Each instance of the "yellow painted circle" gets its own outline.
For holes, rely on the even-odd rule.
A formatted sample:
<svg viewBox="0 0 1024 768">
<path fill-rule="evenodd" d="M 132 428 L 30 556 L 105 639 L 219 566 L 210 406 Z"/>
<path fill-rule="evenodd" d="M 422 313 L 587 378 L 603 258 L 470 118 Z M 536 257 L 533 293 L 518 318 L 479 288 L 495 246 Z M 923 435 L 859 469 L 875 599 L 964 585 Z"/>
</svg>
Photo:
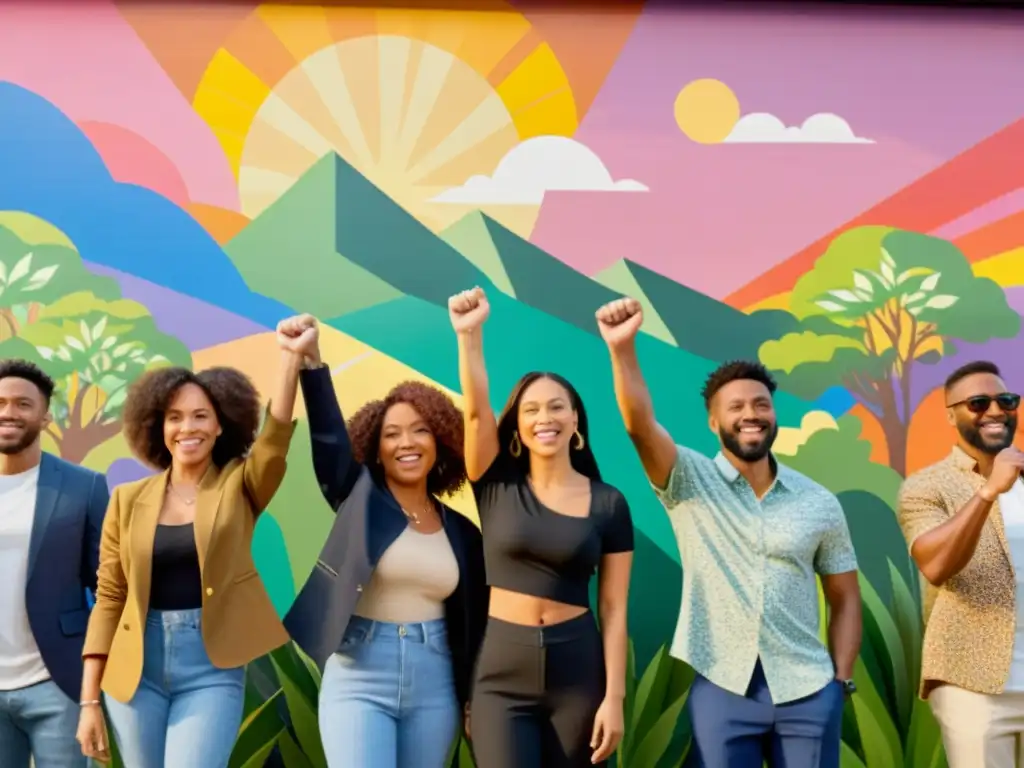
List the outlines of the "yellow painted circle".
<svg viewBox="0 0 1024 768">
<path fill-rule="evenodd" d="M 715 79 L 707 78 L 693 81 L 684 86 L 677 96 L 674 105 L 674 115 L 680 130 L 693 141 L 704 144 L 713 144 L 722 142 L 733 129 L 740 117 L 740 107 L 738 99 L 732 90 L 724 83 Z"/>
</svg>

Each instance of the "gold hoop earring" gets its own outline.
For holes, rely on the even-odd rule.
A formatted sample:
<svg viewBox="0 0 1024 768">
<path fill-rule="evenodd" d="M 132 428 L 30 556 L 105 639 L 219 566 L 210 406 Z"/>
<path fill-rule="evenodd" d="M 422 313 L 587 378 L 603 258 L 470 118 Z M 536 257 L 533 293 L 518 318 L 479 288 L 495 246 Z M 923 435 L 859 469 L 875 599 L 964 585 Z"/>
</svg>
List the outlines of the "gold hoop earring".
<svg viewBox="0 0 1024 768">
<path fill-rule="evenodd" d="M 575 443 L 573 447 L 578 451 L 583 449 L 585 447 L 586 443 L 584 438 L 577 428 L 574 434 L 574 436 L 576 439 Z"/>
<path fill-rule="evenodd" d="M 514 431 L 512 440 L 509 449 L 511 454 L 514 458 L 518 458 L 521 454 L 522 450 L 522 445 L 517 430 Z"/>
</svg>

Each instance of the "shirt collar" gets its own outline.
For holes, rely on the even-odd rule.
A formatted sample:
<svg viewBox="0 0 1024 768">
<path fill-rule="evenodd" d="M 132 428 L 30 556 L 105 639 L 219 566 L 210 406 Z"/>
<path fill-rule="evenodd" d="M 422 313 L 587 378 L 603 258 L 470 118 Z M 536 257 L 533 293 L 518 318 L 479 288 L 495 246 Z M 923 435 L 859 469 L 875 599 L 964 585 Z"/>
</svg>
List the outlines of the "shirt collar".
<svg viewBox="0 0 1024 768">
<path fill-rule="evenodd" d="M 719 451 L 715 457 L 714 462 L 718 470 L 725 480 L 731 484 L 737 481 L 741 476 L 739 470 L 725 457 L 723 452 Z M 773 485 L 787 490 L 785 479 L 785 467 L 779 463 L 773 453 L 769 455 L 770 464 L 774 472 L 775 478 Z"/>
<path fill-rule="evenodd" d="M 977 468 L 977 461 L 958 445 L 954 445 L 951 451 L 949 458 L 953 465 L 959 469 L 970 472 L 974 472 Z"/>
</svg>

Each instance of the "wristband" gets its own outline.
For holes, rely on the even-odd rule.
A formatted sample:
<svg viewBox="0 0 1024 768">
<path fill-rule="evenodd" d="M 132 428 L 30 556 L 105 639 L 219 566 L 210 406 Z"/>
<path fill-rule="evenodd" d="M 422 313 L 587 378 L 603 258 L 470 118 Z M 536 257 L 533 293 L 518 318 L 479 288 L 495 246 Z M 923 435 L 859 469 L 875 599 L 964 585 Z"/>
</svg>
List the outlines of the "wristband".
<svg viewBox="0 0 1024 768">
<path fill-rule="evenodd" d="M 80 707 L 95 706 L 101 705 L 101 700 L 85 700 L 80 702 Z"/>
</svg>

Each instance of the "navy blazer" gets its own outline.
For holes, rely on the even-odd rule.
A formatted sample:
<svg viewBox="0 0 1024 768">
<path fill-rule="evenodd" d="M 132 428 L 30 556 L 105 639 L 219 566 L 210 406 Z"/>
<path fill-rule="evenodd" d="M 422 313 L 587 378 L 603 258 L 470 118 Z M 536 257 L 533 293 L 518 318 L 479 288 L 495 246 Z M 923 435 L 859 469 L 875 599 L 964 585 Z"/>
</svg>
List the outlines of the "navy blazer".
<svg viewBox="0 0 1024 768">
<path fill-rule="evenodd" d="M 322 670 L 329 657 L 337 651 L 362 592 L 383 553 L 408 526 L 408 520 L 389 491 L 375 482 L 367 468 L 356 462 L 327 366 L 301 372 L 300 379 L 310 427 L 314 469 L 321 491 L 337 516 L 312 572 L 283 621 L 291 637 Z M 442 505 L 442 523 L 459 566 L 460 578 L 456 590 L 445 602 L 445 615 L 457 697 L 463 707 L 469 701 L 474 669 L 487 618 L 489 593 L 485 578 L 482 539 L 479 529 L 466 517 Z"/>
<path fill-rule="evenodd" d="M 95 595 L 101 531 L 109 500 L 108 486 L 103 475 L 63 460 L 44 452 L 41 459 L 36 504 L 28 555 L 28 575 L 25 598 L 29 624 L 51 678 L 74 702 L 79 700 L 83 672 L 82 651 L 90 610 L 85 590 Z"/>
</svg>

